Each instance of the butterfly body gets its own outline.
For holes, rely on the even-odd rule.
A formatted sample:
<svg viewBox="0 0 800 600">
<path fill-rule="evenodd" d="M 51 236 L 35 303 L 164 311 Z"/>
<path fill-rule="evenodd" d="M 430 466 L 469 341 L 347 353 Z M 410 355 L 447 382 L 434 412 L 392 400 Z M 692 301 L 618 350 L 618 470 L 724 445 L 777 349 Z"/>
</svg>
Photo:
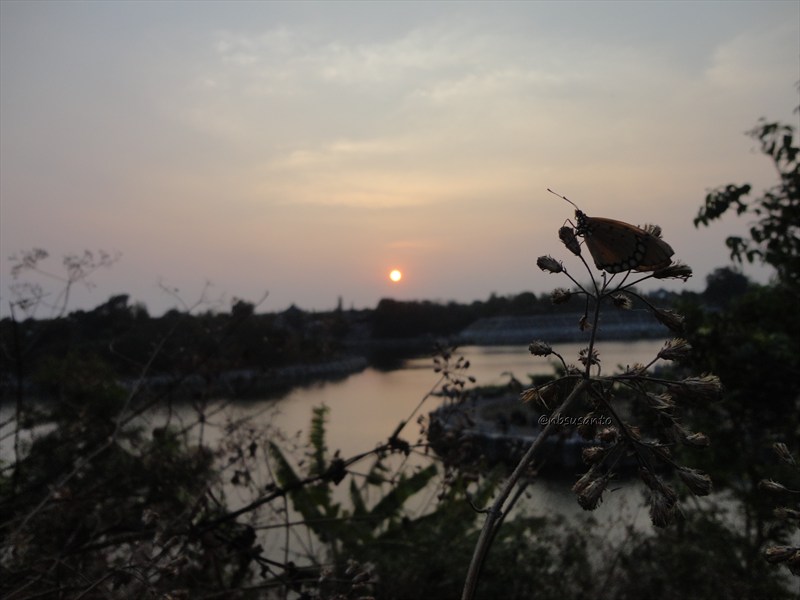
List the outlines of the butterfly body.
<svg viewBox="0 0 800 600">
<path fill-rule="evenodd" d="M 674 250 L 657 235 L 639 227 L 618 220 L 588 216 L 577 208 L 575 214 L 577 225 L 575 234 L 582 237 L 597 267 L 612 274 L 630 270 L 643 271 L 653 271 L 669 266 Z"/>
</svg>

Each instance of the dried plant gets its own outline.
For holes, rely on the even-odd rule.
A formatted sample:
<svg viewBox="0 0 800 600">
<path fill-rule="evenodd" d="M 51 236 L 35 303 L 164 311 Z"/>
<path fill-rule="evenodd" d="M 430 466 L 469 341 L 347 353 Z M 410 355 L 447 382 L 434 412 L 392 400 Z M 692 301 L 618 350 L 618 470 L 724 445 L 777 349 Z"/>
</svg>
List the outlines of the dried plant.
<svg viewBox="0 0 800 600">
<path fill-rule="evenodd" d="M 764 548 L 764 555 L 767 561 L 773 564 L 784 564 L 794 576 L 800 577 L 800 544 L 790 544 L 775 545 Z M 777 519 L 784 522 L 795 531 L 800 532 L 800 502 L 796 502 L 796 508 L 786 506 L 776 507 L 773 513 Z M 791 488 L 781 483 L 771 480 L 762 480 L 758 487 L 765 492 L 784 498 L 792 496 L 800 498 L 800 489 Z M 779 460 L 800 477 L 800 462 L 791 453 L 785 443 L 775 443 L 772 448 Z"/>
<path fill-rule="evenodd" d="M 589 468 L 572 487 L 581 508 L 594 511 L 623 461 L 634 461 L 640 478 L 646 488 L 651 520 L 655 527 L 668 527 L 679 513 L 679 496 L 669 481 L 671 474 L 696 496 L 707 496 L 713 487 L 708 474 L 678 464 L 671 450 L 678 444 L 696 448 L 707 446 L 710 442 L 705 434 L 688 430 L 681 421 L 680 408 L 693 402 L 708 402 L 720 397 L 721 385 L 718 377 L 708 374 L 676 380 L 654 375 L 649 369 L 659 361 L 684 361 L 692 349 L 680 336 L 668 340 L 656 356 L 646 362 L 630 365 L 620 374 L 605 374 L 596 342 L 603 329 L 600 310 L 609 306 L 619 310 L 629 310 L 637 303 L 677 336 L 683 333 L 683 317 L 671 310 L 653 305 L 635 290 L 636 285 L 648 279 L 689 279 L 692 269 L 681 262 L 670 262 L 654 270 L 640 267 L 617 273 L 595 272 L 584 258 L 578 237 L 591 235 L 579 217 L 578 229 L 562 226 L 557 234 L 565 247 L 582 262 L 590 277 L 589 285 L 582 285 L 560 261 L 550 256 L 538 257 L 537 266 L 544 272 L 563 275 L 571 281 L 574 289 L 556 288 L 550 297 L 556 305 L 581 296 L 586 300 L 584 310 L 576 325 L 588 338 L 586 347 L 579 352 L 576 363 L 570 363 L 546 341 L 534 340 L 528 348 L 533 356 L 557 358 L 564 374 L 561 378 L 523 391 L 521 400 L 533 402 L 549 416 L 546 425 L 508 478 L 487 514 L 467 576 L 462 599 L 467 600 L 474 596 L 481 567 L 497 530 L 519 495 L 510 496 L 515 487 L 524 484 L 523 478 L 545 438 L 559 428 L 574 422 L 576 430 L 583 438 L 597 444 L 584 450 L 583 457 Z M 623 401 L 641 404 L 654 416 L 647 425 L 629 423 L 621 414 L 619 404 Z M 619 222 L 626 235 L 653 236 L 660 239 L 660 228 L 651 226 L 644 230 Z M 584 418 L 568 418 L 578 407 L 586 411 Z M 598 265 L 597 250 L 591 252 Z M 600 428 L 595 424 L 611 422 Z"/>
</svg>

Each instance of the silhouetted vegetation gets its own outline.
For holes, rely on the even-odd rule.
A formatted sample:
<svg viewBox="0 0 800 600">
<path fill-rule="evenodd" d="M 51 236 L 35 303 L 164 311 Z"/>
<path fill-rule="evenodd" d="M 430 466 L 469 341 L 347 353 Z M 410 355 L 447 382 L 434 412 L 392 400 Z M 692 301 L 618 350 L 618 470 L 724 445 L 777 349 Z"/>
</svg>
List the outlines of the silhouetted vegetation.
<svg viewBox="0 0 800 600">
<path fill-rule="evenodd" d="M 696 366 L 717 372 L 727 392 L 723 403 L 697 407 L 696 421 L 711 426 L 720 446 L 702 459 L 703 467 L 717 474 L 725 488 L 737 498 L 743 512 L 743 526 L 737 531 L 743 568 L 752 573 L 763 569 L 764 552 L 773 564 L 784 563 L 795 575 L 800 575 L 800 515 L 797 497 L 800 493 L 800 476 L 786 444 L 796 453 L 800 436 L 800 354 L 797 350 L 800 337 L 800 315 L 797 310 L 800 287 L 800 166 L 795 127 L 763 120 L 748 135 L 759 141 L 763 153 L 772 161 L 779 178 L 778 184 L 750 200 L 744 198 L 751 193 L 751 185 L 726 185 L 710 193 L 694 224 L 707 225 L 734 206 L 738 215 L 754 215 L 758 220 L 750 226 L 750 238 L 730 237 L 726 241 L 734 261 L 762 262 L 775 268 L 776 280 L 769 286 L 748 285 L 745 293 L 726 300 L 725 294 L 744 288 L 743 282 L 729 273 L 710 277 L 708 286 L 721 310 L 712 311 L 686 303 L 688 331 Z M 776 509 L 776 503 L 790 503 L 794 494 L 794 506 Z M 770 485 L 774 479 L 786 482 L 788 487 Z M 724 288 L 714 291 L 723 282 Z"/>
<path fill-rule="evenodd" d="M 131 302 L 129 294 L 115 295 L 92 310 L 77 310 L 56 318 L 18 320 L 7 317 L 0 321 L 0 341 L 3 366 L 0 393 L 7 395 L 21 376 L 30 386 L 39 381 L 38 373 L 50 359 L 94 358 L 108 365 L 122 379 L 136 378 L 146 363 L 149 378 L 163 377 L 176 381 L 191 375 L 211 387 L 233 372 L 238 383 L 223 389 L 231 393 L 248 393 L 247 380 L 267 375 L 279 380 L 281 367 L 325 363 L 359 355 L 379 365 L 402 356 L 428 354 L 433 340 L 451 338 L 478 319 L 502 316 L 546 315 L 552 310 L 574 315 L 581 307 L 575 302 L 554 305 L 549 294 L 538 295 L 526 292 L 506 297 L 492 295 L 486 300 L 466 304 L 382 299 L 374 310 L 307 312 L 293 306 L 279 313 L 258 313 L 254 303 L 234 298 L 229 311 L 186 312 L 174 309 L 158 317 L 150 316 L 145 305 Z M 662 304 L 699 296 L 691 293 L 676 294 L 662 290 L 643 297 Z M 729 299 L 742 291 L 723 281 L 716 285 L 717 295 Z M 24 358 L 17 365 L 14 344 L 22 341 Z M 399 345 L 391 343 L 403 340 L 414 343 Z M 707 296 L 709 303 L 717 302 L 716 296 Z M 645 308 L 645 304 L 635 299 L 636 307 Z M 256 385 L 255 392 L 268 391 Z"/>
<path fill-rule="evenodd" d="M 61 292 L 48 319 L 32 318 L 45 294 L 20 278 L 48 257 L 41 249 L 19 255 L 13 315 L 0 321 L 3 395 L 0 430 L 0 594 L 4 598 L 249 598 L 356 599 L 459 598 L 483 519 L 489 524 L 489 542 L 471 577 L 476 597 L 565 599 L 570 598 L 798 598 L 800 495 L 800 378 L 797 258 L 798 153 L 792 127 L 763 123 L 755 133 L 780 173 L 780 185 L 746 204 L 744 185 L 711 193 L 697 223 L 707 223 L 731 205 L 761 217 L 748 238 L 728 243 L 736 260 L 762 260 L 776 268 L 777 280 L 757 286 L 729 267 L 710 274 L 704 294 L 639 294 L 627 285 L 613 291 L 604 277 L 591 289 L 556 290 L 552 295 L 521 294 L 462 305 L 384 300 L 373 310 L 312 313 L 293 307 L 278 314 L 259 313 L 259 304 L 236 299 L 227 311 L 174 310 L 156 318 L 126 295 L 115 296 L 91 311 L 66 312 L 70 289 L 113 261 L 109 255 L 86 253 L 65 258 Z M 508 471 L 457 450 L 441 458 L 430 452 L 430 421 L 422 407 L 430 399 L 456 406 L 475 396 L 466 361 L 445 344 L 436 350 L 435 383 L 411 413 L 374 445 L 350 457 L 330 452 L 326 443 L 327 407 L 315 408 L 306 437 L 290 437 L 269 423 L 225 419 L 220 384 L 234 392 L 240 371 L 277 379 L 282 368 L 334 361 L 399 338 L 447 337 L 481 318 L 584 311 L 583 296 L 609 302 L 613 310 L 640 306 L 685 338 L 667 343 L 660 354 L 673 365 L 655 375 L 636 363 L 623 373 L 601 372 L 591 342 L 574 369 L 564 360 L 556 379 L 537 380 L 525 396 L 550 412 L 572 394 L 586 391 L 589 413 L 612 419 L 613 427 L 559 426 L 563 435 L 577 428 L 595 444 L 584 456 L 588 472 L 572 487 L 582 508 L 595 509 L 623 457 L 637 460 L 655 530 L 641 531 L 624 522 L 614 524 L 622 539 L 616 541 L 589 519 L 564 520 L 489 509 L 504 494 L 514 502 L 538 481 L 535 465 L 525 462 L 507 490 L 500 487 Z M 177 407 L 175 388 L 189 381 L 193 401 Z M 535 341 L 530 350 L 539 356 L 555 354 L 549 344 Z M 422 512 L 416 504 L 421 493 L 437 499 Z M 539 265 L 562 274 L 562 264 L 549 258 Z M 587 303 L 583 326 L 598 321 Z M 528 417 L 519 411 L 508 415 L 509 424 Z M 686 268 L 672 265 L 672 276 L 686 276 Z M 518 394 L 522 385 L 513 379 L 508 390 Z"/>
</svg>

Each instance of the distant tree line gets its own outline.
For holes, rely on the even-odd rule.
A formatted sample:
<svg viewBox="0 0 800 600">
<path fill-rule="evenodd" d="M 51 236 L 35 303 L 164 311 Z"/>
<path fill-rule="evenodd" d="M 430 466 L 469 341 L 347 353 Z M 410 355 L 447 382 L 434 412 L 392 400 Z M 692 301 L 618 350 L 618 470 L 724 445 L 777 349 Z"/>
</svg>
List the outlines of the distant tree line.
<svg viewBox="0 0 800 600">
<path fill-rule="evenodd" d="M 12 379 L 46 371 L 50 362 L 72 356 L 99 359 L 121 377 L 135 377 L 150 359 L 149 373 L 175 376 L 190 373 L 211 378 L 223 372 L 241 369 L 267 370 L 295 364 L 310 364 L 333 360 L 349 354 L 365 353 L 364 346 L 385 340 L 453 336 L 478 319 L 499 316 L 521 316 L 580 311 L 577 301 L 554 306 L 549 294 L 523 293 L 505 296 L 491 294 L 487 300 L 468 303 L 449 302 L 381 300 L 375 309 L 308 312 L 293 306 L 282 312 L 257 314 L 253 303 L 235 298 L 229 311 L 208 311 L 195 314 L 173 309 L 158 317 L 150 316 L 145 305 L 131 301 L 129 294 L 115 295 L 92 310 L 78 310 L 54 319 L 16 321 L 8 317 L 0 321 L 0 347 L 2 351 L 2 390 L 9 391 Z M 728 268 L 722 268 L 709 275 L 707 289 L 701 294 L 686 292 L 678 294 L 660 290 L 649 295 L 661 305 L 684 301 L 696 301 L 709 306 L 722 306 L 747 290 L 748 282 L 744 276 Z M 20 343 L 31 347 L 22 365 L 12 364 L 13 346 Z M 157 344 L 163 344 L 158 353 L 154 352 Z"/>
</svg>

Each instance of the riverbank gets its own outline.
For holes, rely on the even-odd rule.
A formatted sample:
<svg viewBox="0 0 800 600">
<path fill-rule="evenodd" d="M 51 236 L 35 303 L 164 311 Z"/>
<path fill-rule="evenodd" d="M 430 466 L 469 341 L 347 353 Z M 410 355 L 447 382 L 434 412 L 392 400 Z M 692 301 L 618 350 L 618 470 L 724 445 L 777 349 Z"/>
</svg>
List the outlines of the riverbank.
<svg viewBox="0 0 800 600">
<path fill-rule="evenodd" d="M 315 363 L 301 363 L 266 369 L 249 368 L 226 371 L 212 377 L 194 374 L 178 378 L 173 376 L 161 375 L 146 377 L 142 383 L 150 392 L 167 393 L 174 397 L 193 397 L 199 394 L 240 398 L 266 398 L 283 395 L 295 387 L 317 382 L 340 380 L 362 371 L 369 366 L 368 358 L 361 356 L 345 356 L 337 359 Z M 122 384 L 130 389 L 139 382 L 129 379 Z"/>
<path fill-rule="evenodd" d="M 580 330 L 578 326 L 582 313 L 527 316 L 502 316 L 479 319 L 461 331 L 453 340 L 459 345 L 496 345 L 527 344 L 536 339 L 544 340 L 551 343 L 580 341 L 588 339 L 589 332 Z M 603 314 L 596 329 L 600 340 L 626 340 L 671 337 L 668 329 L 654 318 L 649 311 L 607 312 Z"/>
</svg>

